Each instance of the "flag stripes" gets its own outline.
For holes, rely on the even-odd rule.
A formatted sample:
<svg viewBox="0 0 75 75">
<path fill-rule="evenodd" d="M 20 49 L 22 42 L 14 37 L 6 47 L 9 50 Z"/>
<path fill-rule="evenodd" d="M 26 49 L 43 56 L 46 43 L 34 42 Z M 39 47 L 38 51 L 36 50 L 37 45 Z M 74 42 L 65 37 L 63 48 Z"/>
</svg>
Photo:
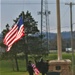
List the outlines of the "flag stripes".
<svg viewBox="0 0 75 75">
<path fill-rule="evenodd" d="M 40 71 L 38 69 L 35 64 L 32 64 L 32 65 L 35 75 L 39 75 Z"/>
<path fill-rule="evenodd" d="M 9 51 L 13 44 L 17 41 L 22 37 L 24 36 L 24 27 L 22 17 L 21 17 L 18 23 L 14 25 L 12 29 L 7 33 L 3 41 L 6 46 L 8 46 L 7 52 L 8 51 Z"/>
</svg>

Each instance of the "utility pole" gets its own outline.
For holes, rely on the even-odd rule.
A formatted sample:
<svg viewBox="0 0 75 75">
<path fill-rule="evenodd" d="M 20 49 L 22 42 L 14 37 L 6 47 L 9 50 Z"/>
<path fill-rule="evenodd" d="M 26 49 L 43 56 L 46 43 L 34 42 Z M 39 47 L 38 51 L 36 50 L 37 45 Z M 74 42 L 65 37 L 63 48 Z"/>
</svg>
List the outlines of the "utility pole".
<svg viewBox="0 0 75 75">
<path fill-rule="evenodd" d="M 42 36 L 42 31 L 43 19 L 43 0 L 41 0 L 41 12 L 38 12 L 38 14 L 41 14 L 41 50 L 42 48 L 42 40 L 43 34 Z"/>
<path fill-rule="evenodd" d="M 61 45 L 62 47 L 61 42 L 61 33 L 60 20 L 60 0 L 56 0 L 57 13 L 57 41 L 58 53 L 58 60 L 61 60 L 62 58 L 62 48 Z"/>
<path fill-rule="evenodd" d="M 57 14 L 57 45 L 58 51 L 57 49 L 58 53 L 58 60 L 52 60 L 48 63 L 50 63 L 49 71 L 55 71 L 55 68 L 53 67 L 56 67 L 56 71 L 58 72 L 58 70 L 61 70 L 61 75 L 70 75 L 71 69 L 70 70 L 71 61 L 69 59 L 65 60 L 62 59 L 62 51 L 61 38 L 61 29 L 60 16 L 60 0 L 56 0 Z M 64 71 L 63 69 L 64 67 Z M 63 64 L 64 64 L 64 65 L 63 66 Z"/>
<path fill-rule="evenodd" d="M 72 54 L 72 71 L 73 75 L 74 75 L 74 55 L 73 42 L 73 30 L 72 17 L 72 5 L 75 5 L 75 3 L 69 2 L 71 3 L 65 3 L 65 5 L 69 5 L 70 7 L 70 19 L 71 31 L 71 42 Z"/>
<path fill-rule="evenodd" d="M 49 28 L 49 17 L 50 11 L 48 11 L 48 4 L 47 0 L 41 0 L 41 11 L 37 13 L 41 15 L 41 50 L 43 45 L 47 45 L 47 49 L 49 52 L 48 48 L 49 50 L 49 45 L 48 47 L 49 43 L 49 37 L 48 39 L 49 35 L 48 36 Z M 47 37 L 47 42 L 44 41 L 43 43 L 43 32 L 45 32 L 45 36 Z"/>
<path fill-rule="evenodd" d="M 49 14 L 51 14 L 50 10 L 49 12 L 48 9 L 48 2 L 49 1 L 45 0 L 45 16 L 46 20 L 45 18 L 46 24 L 46 30 L 47 42 L 47 50 L 49 53 L 49 33 L 50 29 L 49 22 Z"/>
</svg>

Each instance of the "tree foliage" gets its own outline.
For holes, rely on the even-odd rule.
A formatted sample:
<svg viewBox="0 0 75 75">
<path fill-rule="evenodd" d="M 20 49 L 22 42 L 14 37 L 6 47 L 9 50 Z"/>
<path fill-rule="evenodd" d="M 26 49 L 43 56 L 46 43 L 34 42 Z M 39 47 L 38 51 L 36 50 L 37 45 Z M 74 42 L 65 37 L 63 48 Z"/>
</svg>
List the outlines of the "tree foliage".
<svg viewBox="0 0 75 75">
<path fill-rule="evenodd" d="M 19 41 L 15 42 L 11 49 L 8 53 L 4 52 L 6 53 L 3 53 L 3 57 L 4 56 L 8 54 L 8 57 L 11 58 L 15 58 L 16 65 L 17 69 L 17 71 L 19 71 L 17 59 L 17 54 L 23 52 L 27 55 L 26 56 L 25 58 L 27 59 L 26 61 L 28 62 L 28 37 L 30 34 L 36 34 L 34 33 L 39 32 L 37 25 L 37 20 L 36 22 L 29 11 L 28 10 L 25 14 L 24 11 L 22 11 L 18 17 L 18 18 L 17 18 L 14 20 L 12 20 L 16 23 L 15 24 L 19 21 L 18 20 L 22 15 L 22 17 L 24 21 L 25 33 L 25 37 L 21 38 Z M 2 31 L 3 36 L 3 40 L 6 34 L 9 30 L 9 26 L 7 23 L 6 27 L 7 28 Z M 14 26 L 13 24 L 12 28 Z M 3 44 L 3 43 L 2 42 L 2 44 Z"/>
</svg>

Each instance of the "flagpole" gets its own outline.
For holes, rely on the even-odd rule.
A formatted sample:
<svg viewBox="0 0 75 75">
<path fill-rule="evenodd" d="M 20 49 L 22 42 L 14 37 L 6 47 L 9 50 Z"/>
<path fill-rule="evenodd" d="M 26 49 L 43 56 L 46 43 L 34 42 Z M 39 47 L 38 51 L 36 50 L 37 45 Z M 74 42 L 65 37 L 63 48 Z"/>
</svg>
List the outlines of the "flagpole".
<svg viewBox="0 0 75 75">
<path fill-rule="evenodd" d="M 27 70 L 28 58 L 28 51 L 27 53 L 28 47 L 28 33 L 25 37 L 24 35 L 24 45 L 26 44 L 26 49 L 25 46 L 24 47 L 25 50 L 24 51 L 26 62 L 26 70 Z M 25 11 L 22 11 L 22 16 L 24 22 L 24 13 L 23 12 Z M 25 24 L 24 26 L 24 34 L 25 32 Z M 26 38 L 26 36 L 27 36 L 27 37 Z"/>
<path fill-rule="evenodd" d="M 62 47 L 61 42 L 61 30 L 60 17 L 60 0 L 56 0 L 56 5 L 57 3 L 56 7 L 57 5 L 57 40 L 58 52 L 58 60 L 61 60 L 62 58 L 62 49 L 61 45 Z"/>
</svg>

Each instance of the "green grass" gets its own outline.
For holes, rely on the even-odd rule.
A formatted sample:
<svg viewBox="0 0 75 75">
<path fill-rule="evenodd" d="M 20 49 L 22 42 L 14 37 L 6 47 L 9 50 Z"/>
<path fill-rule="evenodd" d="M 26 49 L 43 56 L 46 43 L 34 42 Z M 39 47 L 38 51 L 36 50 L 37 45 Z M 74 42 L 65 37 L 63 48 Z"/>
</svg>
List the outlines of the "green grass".
<svg viewBox="0 0 75 75">
<path fill-rule="evenodd" d="M 17 72 L 15 67 L 16 65 L 11 62 L 13 61 L 9 60 L 0 60 L 0 75 L 28 75 L 28 71 L 27 73 L 26 68 L 25 60 L 18 60 L 19 66 L 19 70 L 21 71 Z M 49 59 L 47 60 L 52 60 L 57 59 L 57 54 L 56 53 L 52 53 L 47 56 L 42 57 L 45 59 L 43 60 Z M 62 58 L 64 59 L 68 59 L 72 60 L 72 54 L 70 53 L 62 53 Z M 14 66 L 14 72 L 13 70 L 12 66 L 13 68 Z M 75 57 L 74 56 L 74 58 L 75 58 Z M 15 63 L 15 62 L 14 61 L 14 63 Z"/>
<path fill-rule="evenodd" d="M 62 56 L 63 54 L 62 58 L 64 59 L 68 59 L 72 60 L 72 53 L 63 53 Z"/>
<path fill-rule="evenodd" d="M 29 73 L 25 72 L 25 66 L 24 62 L 25 64 L 24 60 L 19 60 L 19 62 L 20 72 L 17 72 L 15 67 L 15 63 L 14 66 L 14 70 L 16 71 L 13 71 L 12 64 L 11 60 L 1 60 L 0 63 L 0 75 L 25 75 L 26 74 L 27 75 Z"/>
<path fill-rule="evenodd" d="M 5 72 L 1 72 L 0 75 L 28 75 L 28 73 L 26 72 L 17 72 L 9 71 L 7 72 L 6 70 Z"/>
</svg>

